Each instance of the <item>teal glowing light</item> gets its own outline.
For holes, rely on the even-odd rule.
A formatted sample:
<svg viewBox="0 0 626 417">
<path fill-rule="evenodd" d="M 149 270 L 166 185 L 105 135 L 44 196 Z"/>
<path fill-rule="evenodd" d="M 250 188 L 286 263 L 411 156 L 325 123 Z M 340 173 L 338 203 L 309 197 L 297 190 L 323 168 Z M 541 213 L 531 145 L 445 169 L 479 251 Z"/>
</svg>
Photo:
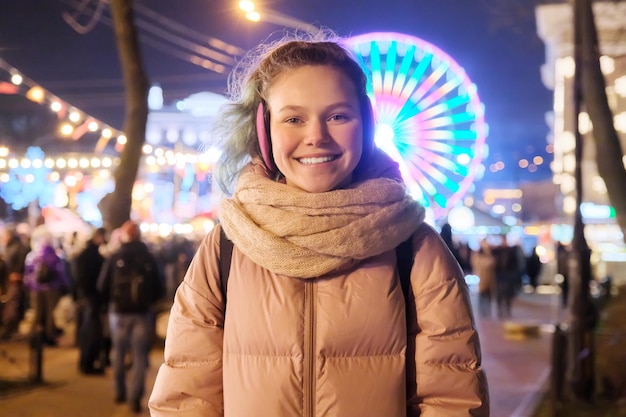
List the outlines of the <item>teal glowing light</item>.
<svg viewBox="0 0 626 417">
<path fill-rule="evenodd" d="M 480 170 L 482 158 L 486 151 L 485 143 L 488 129 L 484 119 L 484 107 L 478 98 L 476 85 L 471 82 L 463 69 L 447 54 L 433 45 L 413 36 L 397 33 L 370 33 L 349 38 L 347 43 L 367 71 L 371 83 L 368 92 L 374 108 L 376 123 L 376 144 L 396 160 L 411 194 L 424 205 L 432 209 L 436 217 L 442 217 L 462 198 L 472 184 Z"/>
</svg>

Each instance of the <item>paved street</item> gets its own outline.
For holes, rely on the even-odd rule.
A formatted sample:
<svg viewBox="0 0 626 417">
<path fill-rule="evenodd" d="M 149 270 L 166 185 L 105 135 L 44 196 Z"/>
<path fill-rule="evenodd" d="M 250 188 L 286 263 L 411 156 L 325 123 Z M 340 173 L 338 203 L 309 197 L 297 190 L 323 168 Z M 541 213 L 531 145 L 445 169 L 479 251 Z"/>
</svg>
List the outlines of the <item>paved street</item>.
<svg viewBox="0 0 626 417">
<path fill-rule="evenodd" d="M 133 416 L 126 405 L 114 405 L 110 370 L 103 376 L 82 376 L 77 370 L 78 351 L 71 344 L 71 335 L 67 335 L 60 347 L 46 348 L 44 354 L 43 384 L 37 386 L 19 385 L 15 381 L 28 375 L 29 353 L 26 343 L 0 343 L 0 415 L 15 417 L 116 417 Z M 503 323 L 495 319 L 483 319 L 476 317 L 482 341 L 483 359 L 489 382 L 492 407 L 492 417 L 525 417 L 537 398 L 536 394 L 548 376 L 551 339 L 548 326 L 541 326 L 544 330 L 535 338 L 515 339 L 506 337 Z M 513 308 L 514 321 L 551 325 L 557 320 L 554 295 L 523 294 L 516 301 Z M 147 393 L 151 390 L 158 366 L 162 360 L 162 349 L 154 348 L 151 354 L 151 363 L 147 384 Z M 142 416 L 148 416 L 145 396 Z"/>
</svg>

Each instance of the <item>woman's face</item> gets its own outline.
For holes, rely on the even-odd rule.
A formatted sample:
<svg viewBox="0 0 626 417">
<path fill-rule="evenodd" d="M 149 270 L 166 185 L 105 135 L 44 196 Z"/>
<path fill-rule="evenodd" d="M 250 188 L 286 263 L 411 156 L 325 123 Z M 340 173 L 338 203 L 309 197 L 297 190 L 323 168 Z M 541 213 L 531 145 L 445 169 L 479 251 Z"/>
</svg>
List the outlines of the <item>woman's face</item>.
<svg viewBox="0 0 626 417">
<path fill-rule="evenodd" d="M 270 111 L 270 134 L 274 161 L 285 177 L 287 184 L 312 193 L 324 192 L 345 186 L 351 182 L 352 173 L 361 158 L 363 142 L 363 129 L 359 103 L 355 87 L 348 77 L 335 68 L 327 66 L 304 66 L 282 74 L 269 90 L 267 103 Z"/>
</svg>

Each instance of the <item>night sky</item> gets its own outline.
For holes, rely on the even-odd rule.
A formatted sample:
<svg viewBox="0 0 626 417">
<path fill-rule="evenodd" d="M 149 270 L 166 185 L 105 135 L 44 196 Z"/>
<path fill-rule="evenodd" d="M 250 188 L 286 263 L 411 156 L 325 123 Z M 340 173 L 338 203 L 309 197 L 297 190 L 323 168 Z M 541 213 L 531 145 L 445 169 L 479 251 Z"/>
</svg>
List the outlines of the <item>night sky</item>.
<svg viewBox="0 0 626 417">
<path fill-rule="evenodd" d="M 387 0 L 383 1 L 277 0 L 256 4 L 301 20 L 330 28 L 342 37 L 378 31 L 392 31 L 416 36 L 442 49 L 458 63 L 477 86 L 479 95 L 486 108 L 485 115 L 490 131 L 487 141 L 491 155 L 483 162 L 487 166 L 503 158 L 509 167 L 495 174 L 486 173 L 485 181 L 545 181 L 552 175 L 547 162 L 535 174 L 518 168 L 514 160 L 540 154 L 549 162 L 552 158 L 545 151 L 548 130 L 545 114 L 552 106 L 552 94 L 540 81 L 540 67 L 544 61 L 544 45 L 536 34 L 534 9 L 535 1 L 513 0 Z M 61 0 L 0 0 L 0 57 L 48 90 L 84 111 L 121 130 L 124 110 L 123 86 L 109 11 L 105 10 L 97 24 L 86 34 L 77 33 L 63 18 L 63 12 L 72 12 L 85 1 Z M 276 25 L 248 22 L 238 8 L 236 0 L 135 0 L 138 6 L 136 14 L 139 21 L 151 24 L 171 33 L 170 27 L 155 19 L 164 18 L 182 25 L 186 34 L 180 35 L 195 44 L 200 40 L 191 38 L 196 34 L 219 39 L 247 50 L 266 39 L 280 35 L 282 28 Z M 166 103 L 199 91 L 225 92 L 227 74 L 218 74 L 195 65 L 182 57 L 192 53 L 181 45 L 174 44 L 142 30 L 148 37 L 141 47 L 150 81 L 163 85 Z M 76 19 L 83 25 L 90 20 L 84 14 Z M 97 1 L 91 0 L 91 10 Z"/>
</svg>

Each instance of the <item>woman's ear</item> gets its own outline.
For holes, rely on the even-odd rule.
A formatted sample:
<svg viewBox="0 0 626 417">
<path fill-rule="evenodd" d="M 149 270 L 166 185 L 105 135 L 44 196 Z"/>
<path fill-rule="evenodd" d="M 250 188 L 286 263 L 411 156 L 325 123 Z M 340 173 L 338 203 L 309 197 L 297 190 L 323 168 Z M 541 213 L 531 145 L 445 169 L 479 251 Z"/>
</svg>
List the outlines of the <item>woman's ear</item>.
<svg viewBox="0 0 626 417">
<path fill-rule="evenodd" d="M 276 173 L 276 167 L 273 161 L 272 156 L 271 143 L 269 135 L 269 117 L 266 117 L 266 112 L 264 103 L 262 100 L 258 107 L 256 117 L 256 128 L 260 151 L 261 151 L 261 155 L 267 169 L 272 173 Z"/>
</svg>

